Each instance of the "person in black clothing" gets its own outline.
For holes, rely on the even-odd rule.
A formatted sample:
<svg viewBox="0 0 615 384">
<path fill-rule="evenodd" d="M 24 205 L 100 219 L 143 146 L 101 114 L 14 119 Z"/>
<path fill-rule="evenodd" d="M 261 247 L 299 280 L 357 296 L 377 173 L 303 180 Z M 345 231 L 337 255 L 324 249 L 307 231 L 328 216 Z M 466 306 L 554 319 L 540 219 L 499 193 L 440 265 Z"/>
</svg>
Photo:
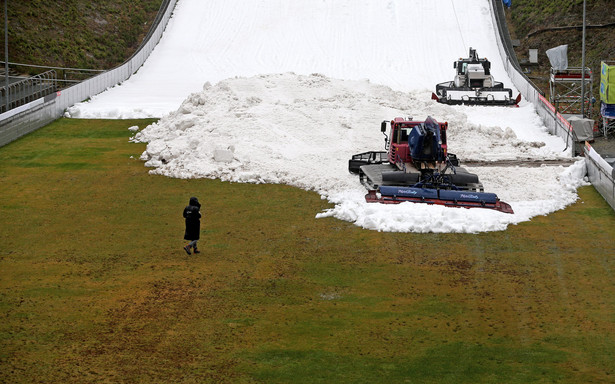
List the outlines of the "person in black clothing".
<svg viewBox="0 0 615 384">
<path fill-rule="evenodd" d="M 201 205 L 196 197 L 190 197 L 189 205 L 184 208 L 183 215 L 185 219 L 185 232 L 184 239 L 191 242 L 183 248 L 189 256 L 191 253 L 191 247 L 195 254 L 200 252 L 197 248 L 197 242 L 200 237 L 200 220 L 201 216 L 200 209 Z"/>
</svg>

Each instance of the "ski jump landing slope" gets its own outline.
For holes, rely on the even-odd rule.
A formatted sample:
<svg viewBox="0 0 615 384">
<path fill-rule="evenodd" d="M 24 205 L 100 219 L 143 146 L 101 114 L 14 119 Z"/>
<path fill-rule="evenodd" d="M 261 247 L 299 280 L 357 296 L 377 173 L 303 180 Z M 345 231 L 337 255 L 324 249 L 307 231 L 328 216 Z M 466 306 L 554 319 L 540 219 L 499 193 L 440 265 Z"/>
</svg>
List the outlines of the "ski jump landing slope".
<svg viewBox="0 0 615 384">
<path fill-rule="evenodd" d="M 491 60 L 495 79 L 514 89 L 499 56 L 488 1 L 420 0 L 248 0 L 179 0 L 162 40 L 140 70 L 127 81 L 67 110 L 67 115 L 79 118 L 128 118 L 159 117 L 160 121 L 138 131 L 131 140 L 149 143 L 142 157 L 153 173 L 182 178 L 202 177 L 241 182 L 283 183 L 315 191 L 335 205 L 317 217 L 332 216 L 373 230 L 427 232 L 475 232 L 497 230 L 560 209 L 577 200 L 576 189 L 583 181 L 583 161 L 569 167 L 479 167 L 469 170 L 478 174 L 487 192 L 494 192 L 514 207 L 515 215 L 480 209 L 467 210 L 407 203 L 394 207 L 364 202 L 365 191 L 357 177 L 347 173 L 347 161 L 354 153 L 383 149 L 383 137 L 379 129 L 381 120 L 410 116 L 421 120 L 430 115 L 449 124 L 448 140 L 449 150 L 463 160 L 563 159 L 571 156 L 561 139 L 548 135 L 532 104 L 522 101 L 520 108 L 446 106 L 429 99 L 436 84 L 454 78 L 453 61 L 467 55 L 470 47 Z"/>
<path fill-rule="evenodd" d="M 264 0 L 180 0 L 159 44 L 141 69 L 123 84 L 94 98 L 94 102 L 83 104 L 72 110 L 75 117 L 127 118 L 136 117 L 160 117 L 176 109 L 189 93 L 200 91 L 206 82 L 214 83 L 231 77 L 290 72 L 301 74 L 320 73 L 332 78 L 351 79 L 369 79 L 372 83 L 386 85 L 401 91 L 433 89 L 436 83 L 453 79 L 452 63 L 460 57 L 467 57 L 469 47 L 476 48 L 480 56 L 491 59 L 496 80 L 503 81 L 508 88 L 512 85 L 503 68 L 494 38 L 495 34 L 490 18 L 488 1 L 482 0 L 465 1 L 441 0 L 300 0 L 286 1 Z"/>
</svg>

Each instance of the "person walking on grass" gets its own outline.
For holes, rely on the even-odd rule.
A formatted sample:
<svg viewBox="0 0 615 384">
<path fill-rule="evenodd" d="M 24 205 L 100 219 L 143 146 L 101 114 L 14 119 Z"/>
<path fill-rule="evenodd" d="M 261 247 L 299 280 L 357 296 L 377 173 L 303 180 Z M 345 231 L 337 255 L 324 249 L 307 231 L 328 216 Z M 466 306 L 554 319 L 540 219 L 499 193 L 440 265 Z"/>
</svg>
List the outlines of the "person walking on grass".
<svg viewBox="0 0 615 384">
<path fill-rule="evenodd" d="M 197 242 L 200 237 L 200 220 L 201 216 L 200 209 L 201 205 L 196 197 L 191 197 L 189 201 L 189 205 L 184 208 L 183 215 L 185 219 L 185 230 L 184 239 L 191 242 L 183 248 L 189 256 L 192 248 L 195 254 L 200 253 L 197 247 Z"/>
</svg>

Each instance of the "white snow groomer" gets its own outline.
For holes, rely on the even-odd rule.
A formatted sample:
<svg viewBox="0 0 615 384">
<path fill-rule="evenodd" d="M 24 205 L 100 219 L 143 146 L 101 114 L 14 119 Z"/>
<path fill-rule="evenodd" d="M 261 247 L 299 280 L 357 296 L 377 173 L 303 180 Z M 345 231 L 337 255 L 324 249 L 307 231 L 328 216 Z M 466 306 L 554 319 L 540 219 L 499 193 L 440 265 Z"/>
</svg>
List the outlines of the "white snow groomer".
<svg viewBox="0 0 615 384">
<path fill-rule="evenodd" d="M 514 100 L 512 96 L 512 90 L 508 88 L 504 88 L 503 83 L 494 81 L 493 77 L 490 73 L 490 69 L 491 63 L 485 58 L 479 58 L 475 49 L 470 48 L 469 53 L 469 58 L 461 59 L 453 63 L 456 73 L 454 80 L 436 84 L 436 93 L 432 93 L 432 99 L 444 104 L 487 105 L 503 105 L 508 106 L 517 105 L 521 98 L 520 93 Z"/>
</svg>

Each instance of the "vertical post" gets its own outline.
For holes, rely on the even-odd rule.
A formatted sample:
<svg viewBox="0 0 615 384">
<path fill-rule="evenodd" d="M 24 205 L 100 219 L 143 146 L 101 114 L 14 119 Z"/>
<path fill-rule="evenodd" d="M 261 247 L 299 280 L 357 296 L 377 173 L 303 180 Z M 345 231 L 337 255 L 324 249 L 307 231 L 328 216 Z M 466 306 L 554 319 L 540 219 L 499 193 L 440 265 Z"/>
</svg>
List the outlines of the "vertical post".
<svg viewBox="0 0 615 384">
<path fill-rule="evenodd" d="M 6 112 L 8 112 L 9 108 L 9 75 L 8 52 L 8 7 L 7 5 L 9 0 L 5 0 L 4 4 L 5 26 L 5 82 L 6 86 L 5 90 L 6 104 Z"/>
<path fill-rule="evenodd" d="M 583 0 L 583 16 L 582 39 L 582 73 L 581 96 L 581 103 L 582 101 L 581 107 L 582 117 L 585 118 L 585 42 L 586 20 L 586 0 Z"/>
</svg>

